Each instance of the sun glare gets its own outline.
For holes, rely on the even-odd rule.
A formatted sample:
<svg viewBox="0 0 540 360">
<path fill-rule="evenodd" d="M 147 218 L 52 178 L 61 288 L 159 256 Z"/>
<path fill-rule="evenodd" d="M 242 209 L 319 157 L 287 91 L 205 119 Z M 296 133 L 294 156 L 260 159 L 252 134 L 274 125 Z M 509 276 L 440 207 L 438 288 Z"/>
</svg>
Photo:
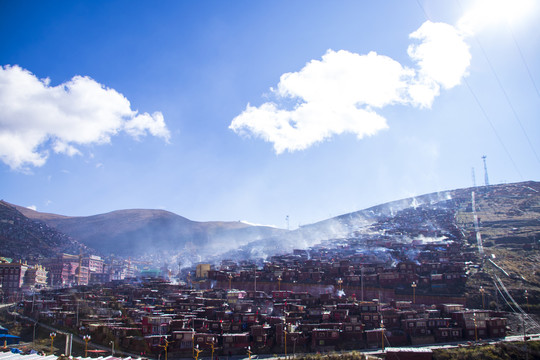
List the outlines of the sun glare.
<svg viewBox="0 0 540 360">
<path fill-rule="evenodd" d="M 535 4 L 535 0 L 477 0 L 467 9 L 465 14 L 460 20 L 458 24 L 458 28 L 465 33 L 473 34 L 488 27 L 506 24 L 515 26 L 526 20 L 526 17 L 534 11 Z"/>
</svg>

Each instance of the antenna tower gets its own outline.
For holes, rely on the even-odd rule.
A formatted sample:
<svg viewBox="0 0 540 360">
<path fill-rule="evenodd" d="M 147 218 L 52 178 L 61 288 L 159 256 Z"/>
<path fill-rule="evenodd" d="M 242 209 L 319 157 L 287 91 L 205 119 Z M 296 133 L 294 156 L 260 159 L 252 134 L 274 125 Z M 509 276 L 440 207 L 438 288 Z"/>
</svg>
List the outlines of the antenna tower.
<svg viewBox="0 0 540 360">
<path fill-rule="evenodd" d="M 485 178 L 485 186 L 488 187 L 489 187 L 488 171 L 487 170 L 486 155 L 482 156 L 484 166 Z"/>
<path fill-rule="evenodd" d="M 473 187 L 476 188 L 476 183 L 475 172 L 475 168 L 473 167 L 472 166 L 471 171 L 472 179 Z"/>
</svg>

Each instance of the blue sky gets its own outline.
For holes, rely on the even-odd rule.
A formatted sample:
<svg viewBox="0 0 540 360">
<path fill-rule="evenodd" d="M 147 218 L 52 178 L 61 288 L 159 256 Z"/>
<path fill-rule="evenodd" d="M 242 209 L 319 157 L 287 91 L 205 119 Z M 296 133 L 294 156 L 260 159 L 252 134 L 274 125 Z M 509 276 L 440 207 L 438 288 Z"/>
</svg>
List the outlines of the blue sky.
<svg viewBox="0 0 540 360">
<path fill-rule="evenodd" d="M 431 192 L 471 186 L 474 167 L 477 185 L 485 181 L 481 156 L 486 155 L 490 183 L 540 180 L 540 66 L 540 6 L 532 1 L 396 1 L 183 1 L 0 1 L 0 198 L 45 212 L 82 216 L 129 208 L 160 208 L 196 220 L 239 220 L 285 227 L 287 214 L 292 228 L 392 200 Z"/>
</svg>

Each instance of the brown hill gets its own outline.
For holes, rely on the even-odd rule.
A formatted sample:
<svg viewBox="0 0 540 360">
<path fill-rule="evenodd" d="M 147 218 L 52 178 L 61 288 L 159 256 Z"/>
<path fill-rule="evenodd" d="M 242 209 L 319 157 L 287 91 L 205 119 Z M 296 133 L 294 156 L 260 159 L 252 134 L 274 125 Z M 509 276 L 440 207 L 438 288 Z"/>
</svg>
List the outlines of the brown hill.
<svg viewBox="0 0 540 360">
<path fill-rule="evenodd" d="M 186 247 L 195 248 L 199 255 L 210 254 L 216 249 L 226 249 L 252 241 L 281 234 L 286 231 L 269 227 L 259 226 L 253 226 L 240 222 L 197 222 L 164 210 L 148 210 L 142 209 L 120 210 L 98 215 L 83 217 L 73 217 L 54 214 L 42 213 L 18 206 L 15 207 L 28 218 L 39 220 L 81 242 L 106 254 L 114 254 L 122 256 L 142 256 L 165 252 L 169 253 L 182 251 Z"/>
</svg>

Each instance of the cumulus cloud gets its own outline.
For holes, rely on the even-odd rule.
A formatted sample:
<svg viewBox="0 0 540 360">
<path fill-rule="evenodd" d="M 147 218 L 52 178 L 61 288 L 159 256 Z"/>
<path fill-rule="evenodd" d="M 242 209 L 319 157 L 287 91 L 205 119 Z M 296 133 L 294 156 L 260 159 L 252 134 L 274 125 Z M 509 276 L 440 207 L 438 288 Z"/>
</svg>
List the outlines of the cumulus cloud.
<svg viewBox="0 0 540 360">
<path fill-rule="evenodd" d="M 51 151 L 71 156 L 81 154 L 77 146 L 84 145 L 109 143 L 112 137 L 123 131 L 137 139 L 148 134 L 169 140 L 170 134 L 160 112 L 141 114 L 131 109 L 131 104 L 124 96 L 113 89 L 108 88 L 88 77 L 76 76 L 69 81 L 52 87 L 49 79 L 39 79 L 29 71 L 18 66 L 0 66 L 0 159 L 13 169 L 21 169 L 28 166 L 42 166 L 46 161 Z"/>
<path fill-rule="evenodd" d="M 410 38 L 420 40 L 420 44 L 413 44 L 408 47 L 408 55 L 417 62 L 419 68 L 418 73 L 419 78 L 428 83 L 432 81 L 448 89 L 460 84 L 462 78 L 466 75 L 467 69 L 470 64 L 471 57 L 468 46 L 464 41 L 462 36 L 458 30 L 452 26 L 444 23 L 434 23 L 427 20 L 419 29 L 409 35 Z"/>
<path fill-rule="evenodd" d="M 405 66 L 389 57 L 372 52 L 362 55 L 342 50 L 338 51 L 328 50 L 320 60 L 312 60 L 299 71 L 282 75 L 276 89 L 271 89 L 271 95 L 275 101 L 270 101 L 258 106 L 247 105 L 246 109 L 231 122 L 229 128 L 241 135 L 253 135 L 272 143 L 276 153 L 306 149 L 314 144 L 343 133 L 354 133 L 358 139 L 375 134 L 388 128 L 386 119 L 377 113 L 378 109 L 397 104 L 419 107 L 430 107 L 442 88 L 449 89 L 459 84 L 467 71 L 471 58 L 468 47 L 459 31 L 447 24 L 426 21 L 419 29 L 409 35 L 417 43 L 409 45 L 408 53 L 415 67 Z"/>
</svg>

